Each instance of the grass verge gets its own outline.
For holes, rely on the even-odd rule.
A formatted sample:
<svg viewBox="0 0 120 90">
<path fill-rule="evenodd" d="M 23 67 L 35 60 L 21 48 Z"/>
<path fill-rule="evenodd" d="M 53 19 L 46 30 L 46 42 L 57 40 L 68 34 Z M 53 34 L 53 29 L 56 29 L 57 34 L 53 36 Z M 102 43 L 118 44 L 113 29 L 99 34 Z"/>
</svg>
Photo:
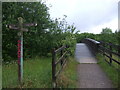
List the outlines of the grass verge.
<svg viewBox="0 0 120 90">
<path fill-rule="evenodd" d="M 22 87 L 25 88 L 49 88 L 53 87 L 51 85 L 51 58 L 35 58 L 33 59 L 32 59 L 24 61 L 24 70 L 23 85 Z M 14 64 L 3 65 L 2 70 L 3 68 L 2 79 L 2 87 L 5 88 L 14 88 L 19 87 L 18 78 L 18 72 L 17 70 L 18 68 L 17 64 L 14 63 Z"/>
<path fill-rule="evenodd" d="M 0 89 L 2 89 L 2 65 L 0 63 Z"/>
<path fill-rule="evenodd" d="M 22 88 L 52 88 L 52 80 L 51 76 L 52 72 L 51 67 L 51 58 L 39 58 L 37 57 L 32 59 L 26 60 L 24 62 L 24 68 L 23 83 Z M 77 63 L 74 59 L 74 58 L 71 57 L 66 60 L 68 60 L 65 67 L 60 75 L 60 77 L 58 81 L 58 87 L 65 88 L 74 88 L 76 87 L 77 75 L 77 71 L 76 69 Z M 4 65 L 2 67 L 2 87 L 5 88 L 18 88 L 20 87 L 18 81 L 18 67 L 17 63 L 12 63 L 14 64 L 10 64 Z"/>
<path fill-rule="evenodd" d="M 65 65 L 64 69 L 59 76 L 59 78 L 57 80 L 58 87 L 63 88 L 76 88 L 77 82 L 77 70 L 76 70 L 78 62 L 77 64 L 76 60 L 72 57 L 70 57 L 66 60 L 68 60 L 66 66 Z"/>
<path fill-rule="evenodd" d="M 98 54 L 97 57 L 98 61 L 99 59 L 98 63 L 105 72 L 107 75 L 112 81 L 115 88 L 118 88 L 118 80 L 119 82 L 118 78 L 119 80 L 118 76 L 119 72 L 114 68 L 109 65 L 104 59 L 105 59 L 104 56 L 103 56 L 100 54 Z M 113 62 L 113 64 L 114 64 L 114 63 Z"/>
</svg>

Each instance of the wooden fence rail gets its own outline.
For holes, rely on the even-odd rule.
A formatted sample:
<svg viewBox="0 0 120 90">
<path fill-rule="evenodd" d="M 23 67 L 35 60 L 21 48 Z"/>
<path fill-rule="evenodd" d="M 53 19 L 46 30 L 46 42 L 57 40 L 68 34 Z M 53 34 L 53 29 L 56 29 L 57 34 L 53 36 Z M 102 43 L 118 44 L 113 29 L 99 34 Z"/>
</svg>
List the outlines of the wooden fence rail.
<svg viewBox="0 0 120 90">
<path fill-rule="evenodd" d="M 87 44 L 88 46 L 88 48 L 89 46 L 91 50 L 95 55 L 99 52 L 103 54 L 103 56 L 108 58 L 109 60 L 109 61 L 105 59 L 105 60 L 108 64 L 112 66 L 113 61 L 114 62 L 118 65 L 120 65 L 120 46 L 119 45 L 115 45 L 111 43 L 107 43 L 100 41 L 96 41 L 92 39 L 88 38 L 84 38 L 86 39 L 82 40 L 82 42 Z M 117 57 L 119 58 L 114 58 L 113 56 Z M 119 70 L 119 67 L 118 68 Z"/>
<path fill-rule="evenodd" d="M 105 60 L 108 64 L 112 65 L 112 62 L 114 62 L 119 65 L 120 65 L 120 52 L 119 54 L 120 46 L 119 45 L 115 45 L 111 43 L 100 42 L 99 49 L 99 50 L 105 57 L 109 58 L 109 61 L 105 59 Z M 114 56 L 118 57 L 118 60 L 112 57 Z"/>
<path fill-rule="evenodd" d="M 61 47 L 57 49 L 58 50 L 53 49 L 52 54 L 52 80 L 53 88 L 57 87 L 57 85 L 56 80 L 58 76 L 62 70 L 66 62 L 66 56 L 68 52 L 66 50 L 67 47 L 65 46 L 61 46 Z M 60 67 L 61 66 L 59 70 L 57 70 L 57 65 L 59 65 L 60 63 Z M 60 54 L 60 57 L 57 59 L 58 54 Z"/>
</svg>

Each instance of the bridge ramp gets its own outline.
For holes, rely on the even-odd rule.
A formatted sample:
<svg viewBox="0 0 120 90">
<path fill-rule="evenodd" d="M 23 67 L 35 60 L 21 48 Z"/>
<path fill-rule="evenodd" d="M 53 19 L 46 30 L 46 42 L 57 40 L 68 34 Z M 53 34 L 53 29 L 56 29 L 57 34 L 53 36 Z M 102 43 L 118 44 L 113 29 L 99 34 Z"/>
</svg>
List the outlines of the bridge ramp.
<svg viewBox="0 0 120 90">
<path fill-rule="evenodd" d="M 81 63 L 97 63 L 97 60 L 96 59 L 89 49 L 86 44 L 82 43 L 78 43 L 80 44 L 76 44 L 76 49 L 75 56 L 77 61 Z"/>
<path fill-rule="evenodd" d="M 76 59 L 80 64 L 79 63 L 77 68 L 78 74 L 78 83 L 77 88 L 112 88 L 113 86 L 111 80 L 109 80 L 109 79 L 99 66 L 97 63 L 97 61 L 95 57 L 91 52 L 87 46 L 85 45 L 87 44 L 81 43 L 77 44 L 76 43 L 76 48 L 75 57 Z"/>
</svg>

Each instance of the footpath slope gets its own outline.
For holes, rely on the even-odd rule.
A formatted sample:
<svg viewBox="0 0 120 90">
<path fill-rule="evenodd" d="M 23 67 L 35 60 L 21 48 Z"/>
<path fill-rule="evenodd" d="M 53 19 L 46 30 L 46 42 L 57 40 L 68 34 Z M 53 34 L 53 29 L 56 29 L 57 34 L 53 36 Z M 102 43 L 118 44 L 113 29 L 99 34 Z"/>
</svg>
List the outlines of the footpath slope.
<svg viewBox="0 0 120 90">
<path fill-rule="evenodd" d="M 78 64 L 77 68 L 78 74 L 78 83 L 77 88 L 113 88 L 113 86 L 111 80 L 109 80 L 109 79 L 106 75 L 102 70 L 98 64 L 97 65 L 97 61 L 95 57 L 91 52 L 87 46 L 87 45 L 83 43 L 80 43 L 76 44 L 76 49 L 75 56 L 76 60 L 81 64 Z"/>
</svg>

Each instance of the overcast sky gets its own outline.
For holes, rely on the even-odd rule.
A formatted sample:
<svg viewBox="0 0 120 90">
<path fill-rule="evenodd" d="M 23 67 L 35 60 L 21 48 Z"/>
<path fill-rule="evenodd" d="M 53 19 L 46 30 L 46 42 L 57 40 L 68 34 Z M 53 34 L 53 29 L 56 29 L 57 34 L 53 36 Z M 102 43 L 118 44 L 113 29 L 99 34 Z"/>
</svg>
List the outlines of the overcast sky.
<svg viewBox="0 0 120 90">
<path fill-rule="evenodd" d="M 81 33 L 85 32 L 94 33 L 99 33 L 103 30 L 101 29 L 107 27 L 112 29 L 113 31 L 114 32 L 117 28 L 118 30 L 118 1 L 120 0 L 45 0 L 47 4 L 48 7 L 51 6 L 49 12 L 51 16 L 51 18 L 55 19 L 56 18 L 63 18 L 63 15 L 67 15 L 67 19 L 68 24 L 73 24 L 73 22 L 76 27 L 76 30 L 80 30 Z"/>
</svg>

